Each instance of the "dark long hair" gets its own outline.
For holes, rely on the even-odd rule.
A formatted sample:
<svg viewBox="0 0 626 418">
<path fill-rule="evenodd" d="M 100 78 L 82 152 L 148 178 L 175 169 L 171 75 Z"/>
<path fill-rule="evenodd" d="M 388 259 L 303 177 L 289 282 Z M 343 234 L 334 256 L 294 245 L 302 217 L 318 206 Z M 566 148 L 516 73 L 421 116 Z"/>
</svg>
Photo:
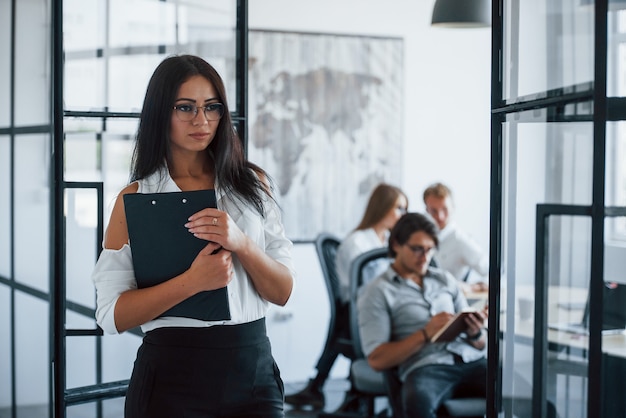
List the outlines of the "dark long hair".
<svg viewBox="0 0 626 418">
<path fill-rule="evenodd" d="M 224 104 L 224 114 L 220 121 L 214 138 L 206 150 L 209 157 L 214 163 L 215 177 L 225 192 L 234 194 L 239 199 L 251 204 L 263 216 L 263 192 L 271 198 L 270 189 L 260 179 L 267 179 L 271 187 L 271 180 L 265 171 L 246 159 L 242 143 L 234 128 L 228 107 L 224 83 L 214 67 L 200 57 L 189 55 L 169 56 L 158 65 L 149 81 L 141 113 L 131 165 L 131 182 L 145 178 L 158 171 L 171 161 L 170 137 L 171 117 L 176 96 L 181 85 L 193 76 L 199 75 L 207 79 L 215 88 L 219 101 Z"/>
</svg>

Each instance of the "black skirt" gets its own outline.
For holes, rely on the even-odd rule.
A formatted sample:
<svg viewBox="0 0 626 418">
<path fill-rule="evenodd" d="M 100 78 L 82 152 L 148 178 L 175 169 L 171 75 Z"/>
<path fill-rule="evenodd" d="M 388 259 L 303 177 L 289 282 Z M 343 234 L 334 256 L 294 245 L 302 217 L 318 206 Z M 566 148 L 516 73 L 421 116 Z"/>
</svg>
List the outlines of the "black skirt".
<svg viewBox="0 0 626 418">
<path fill-rule="evenodd" d="M 284 388 L 278 368 L 272 356 L 264 318 L 250 323 L 235 325 L 213 326 L 205 328 L 160 328 L 147 333 L 138 351 L 126 398 L 125 418 L 160 418 L 267 417 L 283 417 Z"/>
</svg>

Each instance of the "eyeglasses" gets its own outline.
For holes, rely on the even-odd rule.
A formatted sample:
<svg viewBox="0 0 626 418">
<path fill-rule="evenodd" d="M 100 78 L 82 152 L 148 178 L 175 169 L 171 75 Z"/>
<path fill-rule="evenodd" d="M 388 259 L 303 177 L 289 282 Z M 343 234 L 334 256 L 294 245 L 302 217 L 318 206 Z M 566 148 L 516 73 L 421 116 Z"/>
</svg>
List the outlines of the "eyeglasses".
<svg viewBox="0 0 626 418">
<path fill-rule="evenodd" d="M 179 120 L 186 122 L 192 121 L 197 115 L 200 108 L 194 104 L 182 104 L 173 106 L 175 113 Z M 205 117 L 208 121 L 212 121 L 219 120 L 223 116 L 224 112 L 224 105 L 221 103 L 213 103 L 208 105 L 200 107 L 203 111 Z"/>
<path fill-rule="evenodd" d="M 414 254 L 420 257 L 425 256 L 423 255 L 429 256 L 435 253 L 436 251 L 436 247 L 425 247 L 417 245 L 413 245 L 405 244 Z"/>
<path fill-rule="evenodd" d="M 399 213 L 403 215 L 407 213 L 407 207 L 403 206 L 397 206 L 396 209 Z"/>
</svg>

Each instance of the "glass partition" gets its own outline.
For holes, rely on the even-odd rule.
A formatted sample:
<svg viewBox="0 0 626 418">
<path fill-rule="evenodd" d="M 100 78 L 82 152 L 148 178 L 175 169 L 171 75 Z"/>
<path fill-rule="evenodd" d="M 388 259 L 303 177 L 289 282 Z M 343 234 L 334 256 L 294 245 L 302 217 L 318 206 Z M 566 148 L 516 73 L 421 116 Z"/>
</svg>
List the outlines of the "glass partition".
<svg viewBox="0 0 626 418">
<path fill-rule="evenodd" d="M 238 86 L 244 85 L 245 63 L 241 58 L 243 28 L 236 25 L 246 10 L 238 0 L 63 0 L 62 9 L 59 2 L 47 0 L 0 1 L 0 317 L 0 416 L 35 416 L 62 415 L 56 408 L 64 408 L 64 391 L 80 386 L 128 379 L 141 337 L 135 329 L 122 336 L 98 337 L 94 318 L 95 296 L 90 276 L 101 244 L 100 232 L 119 190 L 129 182 L 129 167 L 137 121 L 148 80 L 157 64 L 168 55 L 189 53 L 202 56 L 215 66 L 225 80 L 232 110 L 245 116 Z M 119 399 L 67 408 L 67 416 L 120 416 Z M 57 288 L 65 289 L 66 322 L 62 332 L 50 332 L 50 324 L 61 315 L 50 315 Z M 54 110 L 64 112 L 62 174 L 58 174 L 53 121 Z M 63 81 L 63 109 L 53 109 L 54 81 Z M 58 35 L 63 41 L 63 53 L 54 57 L 52 40 Z M 53 64 L 63 62 L 63 80 L 53 80 Z M 59 236 L 65 239 L 65 249 L 51 245 Z M 55 185 L 62 189 L 60 202 L 55 202 Z M 63 9 L 62 19 L 53 19 L 54 12 Z M 60 335 L 64 339 L 60 345 L 52 338 Z M 67 353 L 54 351 L 59 347 L 67 347 Z M 56 374 L 58 364 L 67 367 Z"/>
<path fill-rule="evenodd" d="M 65 125 L 66 136 L 65 145 L 66 163 L 64 169 L 65 180 L 72 182 L 101 182 L 103 189 L 103 202 L 96 202 L 89 206 L 89 214 L 90 222 L 94 228 L 98 221 L 97 216 L 98 205 L 102 203 L 104 210 L 103 220 L 105 229 L 116 198 L 120 190 L 130 182 L 130 165 L 135 135 L 137 128 L 137 119 L 131 118 L 107 119 L 105 123 L 97 118 L 67 118 Z"/>
<path fill-rule="evenodd" d="M 0 387 L 5 388 L 0 393 L 0 408 L 11 404 L 11 398 L 15 389 L 12 386 L 12 373 L 8 372 L 12 369 L 12 353 L 11 349 L 12 341 L 8 338 L 3 338 L 0 338 L 0 369 L 3 371 L 0 375 Z M 12 316 L 11 307 L 11 296 L 9 288 L 5 286 L 0 286 L 0 329 L 7 331 L 11 329 Z"/>
<path fill-rule="evenodd" d="M 546 379 L 545 392 L 548 408 L 555 408 L 562 415 L 563 406 L 574 403 L 568 388 L 564 394 L 559 389 L 567 387 L 560 384 L 562 377 L 556 363 L 572 353 L 568 350 L 563 351 L 555 332 L 537 328 L 537 301 L 545 300 L 543 315 L 545 323 L 581 321 L 582 309 L 578 305 L 576 310 L 564 308 L 569 303 L 584 304 L 589 287 L 589 270 L 590 221 L 587 217 L 559 216 L 559 208 L 589 205 L 592 197 L 592 157 L 593 135 L 591 123 L 548 123 L 548 113 L 536 111 L 514 115 L 503 126 L 503 236 L 500 331 L 503 363 L 502 393 L 508 413 L 516 413 L 527 408 L 537 382 L 535 372 L 544 373 Z M 544 372 L 535 351 L 542 337 L 549 347 Z M 585 341 L 576 340 L 577 354 L 585 351 Z M 539 298 L 538 287 L 544 286 L 543 299 Z M 587 364 L 582 360 L 576 366 L 584 370 Z M 545 253 L 539 254 L 537 248 L 545 248 Z M 574 401 L 585 403 L 585 398 Z M 585 410 L 579 405 L 576 410 Z"/>
<path fill-rule="evenodd" d="M 227 96 L 233 100 L 237 97 L 235 73 L 236 57 L 236 1 L 206 0 L 169 1 L 155 0 L 64 0 L 64 46 L 65 50 L 64 97 L 65 109 L 76 111 L 103 110 L 122 112 L 138 112 L 141 108 L 149 78 L 158 63 L 168 55 L 185 53 L 200 55 L 213 65 L 224 79 L 227 87 Z"/>
<path fill-rule="evenodd" d="M 13 250 L 15 254 L 15 280 L 34 289 L 47 293 L 49 288 L 50 219 L 49 157 L 51 148 L 49 134 L 32 134 L 30 135 L 17 135 L 15 139 L 14 208 L 14 220 L 13 227 L 15 231 L 13 245 Z"/>
<path fill-rule="evenodd" d="M 604 224 L 604 275 L 595 274 L 592 265 L 592 218 L 594 151 L 592 122 L 548 122 L 550 111 L 533 111 L 510 114 L 502 127 L 503 213 L 499 336 L 502 361 L 502 378 L 503 414 L 527 411 L 528 403 L 539 395 L 544 399 L 547 413 L 552 409 L 562 418 L 582 418 L 588 416 L 589 365 L 591 346 L 590 334 L 591 308 L 589 301 L 592 283 L 602 282 L 602 313 L 601 324 L 602 370 L 594 370 L 602 379 L 605 416 L 626 416 L 626 403 L 622 396 L 616 393 L 615 384 L 626 367 L 626 277 L 623 267 L 626 254 L 626 235 L 623 230 L 626 220 L 626 193 L 623 164 L 624 122 L 607 123 L 606 166 L 606 216 Z"/>
<path fill-rule="evenodd" d="M 589 311 L 587 304 L 590 278 L 590 263 L 591 219 L 586 216 L 565 216 L 553 215 L 546 219 L 547 244 L 559 251 L 552 251 L 547 259 L 542 260 L 546 271 L 558 270 L 558 274 L 553 276 L 549 272 L 545 307 L 546 311 L 547 337 L 547 346 L 545 366 L 546 386 L 546 397 L 555 407 L 561 417 L 579 417 L 586 416 L 587 406 L 587 386 L 589 341 L 588 337 Z M 559 269 L 549 268 L 554 264 L 559 264 Z"/>
<path fill-rule="evenodd" d="M 610 8 L 608 15 L 608 42 L 607 53 L 608 63 L 607 86 L 607 96 L 614 97 L 622 97 L 626 96 L 626 11 L 623 6 L 620 8 Z"/>
<path fill-rule="evenodd" d="M 607 123 L 606 144 L 606 200 L 607 212 L 604 224 L 604 252 L 603 325 L 622 327 L 625 320 L 626 292 L 626 273 L 624 269 L 624 262 L 626 258 L 626 122 L 620 121 Z M 622 333 L 613 333 L 602 337 L 603 366 L 604 380 L 608 383 L 604 386 L 605 394 L 604 401 L 608 408 L 620 416 L 626 416 L 626 403 L 619 383 L 626 372 L 626 336 Z"/>
<path fill-rule="evenodd" d="M 93 315 L 80 314 L 95 309 L 94 290 L 90 278 L 101 243 L 98 239 L 98 227 L 105 229 L 118 192 L 129 183 L 131 156 L 140 112 L 149 79 L 156 67 L 167 55 L 185 53 L 200 55 L 213 65 L 224 79 L 228 97 L 236 101 L 237 2 L 212 0 L 163 1 L 159 0 L 64 0 L 63 32 L 64 36 L 64 180 L 72 185 L 64 193 L 64 207 L 66 243 L 66 267 L 67 329 L 95 329 Z M 128 379 L 141 335 L 137 332 L 128 332 L 125 336 L 103 337 L 97 345 L 91 338 L 68 338 L 67 343 L 67 388 Z M 69 414 L 96 408 L 95 404 L 68 407 Z M 99 220 L 99 209 L 104 213 Z"/>
<path fill-rule="evenodd" d="M 499 0 L 493 11 L 503 10 L 502 19 L 495 24 L 492 76 L 494 92 L 492 149 L 495 157 L 492 169 L 492 238 L 495 243 L 490 265 L 499 267 L 490 284 L 500 290 L 491 301 L 500 302 L 501 311 L 489 316 L 500 320 L 497 334 L 492 337 L 497 358 L 490 357 L 491 375 L 502 386 L 494 385 L 494 405 L 501 407 L 492 416 L 594 417 L 599 416 L 626 417 L 626 403 L 620 383 L 626 370 L 626 278 L 623 267 L 626 254 L 626 137 L 624 133 L 626 76 L 626 15 L 623 1 L 561 0 Z M 607 16 L 595 16 L 595 10 L 604 10 L 606 4 L 608 8 Z M 531 409 L 523 409 L 529 400 Z"/>
<path fill-rule="evenodd" d="M 64 205 L 66 209 L 65 213 L 66 257 L 66 298 L 68 302 L 73 302 L 95 310 L 95 299 L 93 283 L 90 279 L 91 275 L 101 243 L 97 241 L 98 209 L 99 202 L 97 189 L 81 188 L 66 189 Z M 66 322 L 68 328 L 87 329 L 96 327 L 94 317 L 88 317 L 91 325 L 85 326 L 77 326 L 70 321 L 69 315 Z"/>
<path fill-rule="evenodd" d="M 3 57 L 0 60 L 0 130 L 10 125 L 11 109 L 10 103 L 11 93 L 11 64 L 10 60 L 5 58 L 10 55 L 11 47 L 10 41 L 11 37 L 11 18 L 12 2 L 8 1 L 0 1 L 0 57 Z"/>
<path fill-rule="evenodd" d="M 11 145 L 9 136 L 0 135 L 0 275 L 7 278 L 11 276 L 11 257 L 12 249 L 10 245 L 12 228 L 11 223 L 11 170 Z"/>
<path fill-rule="evenodd" d="M 14 368 L 16 377 L 15 392 L 17 405 L 28 405 L 47 404 L 49 397 L 49 383 L 47 378 L 50 369 L 49 340 L 50 336 L 49 329 L 49 305 L 46 300 L 21 292 L 15 292 L 15 306 L 14 315 L 17 329 L 28 327 L 28 332 L 16 332 L 14 343 L 16 347 Z"/>
<path fill-rule="evenodd" d="M 16 126 L 49 126 L 51 111 L 50 95 L 51 87 L 50 32 L 50 21 L 48 0 L 30 0 L 14 2 L 16 9 L 16 17 L 19 23 L 15 25 L 16 36 L 15 43 L 15 78 L 13 86 L 15 92 L 13 108 Z"/>
<path fill-rule="evenodd" d="M 544 95 L 547 91 L 589 83 L 593 80 L 594 44 L 593 7 L 583 7 L 580 0 L 505 0 L 504 5 L 504 21 L 502 98 L 511 102 L 525 96 Z"/>
</svg>

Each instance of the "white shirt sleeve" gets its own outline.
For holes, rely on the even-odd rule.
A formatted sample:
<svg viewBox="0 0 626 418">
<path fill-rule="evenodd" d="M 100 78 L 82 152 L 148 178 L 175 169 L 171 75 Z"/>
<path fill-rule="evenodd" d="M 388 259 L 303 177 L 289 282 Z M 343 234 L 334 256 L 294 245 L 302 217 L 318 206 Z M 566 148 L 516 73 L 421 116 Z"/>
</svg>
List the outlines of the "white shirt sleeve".
<svg viewBox="0 0 626 418">
<path fill-rule="evenodd" d="M 136 289 L 137 285 L 133 268 L 131 250 L 127 243 L 119 250 L 103 249 L 92 274 L 92 280 L 96 289 L 97 304 L 96 315 L 96 321 L 106 334 L 117 334 L 118 331 L 115 324 L 114 311 L 117 300 L 122 293 L 128 290 Z"/>
<path fill-rule="evenodd" d="M 271 202 L 266 214 L 264 225 L 264 235 L 265 247 L 264 249 L 268 256 L 287 267 L 292 275 L 294 286 L 296 282 L 296 273 L 291 254 L 293 246 L 292 242 L 286 237 L 283 224 L 282 223 L 280 210 L 274 202 Z"/>
<path fill-rule="evenodd" d="M 96 321 L 106 334 L 118 334 L 114 314 L 115 306 L 120 295 L 129 290 L 138 288 L 134 273 L 131 249 L 129 245 L 125 245 L 119 250 L 104 249 L 101 254 L 94 268 L 92 279 L 96 289 L 97 304 L 96 313 Z M 260 297 L 239 261 L 234 257 L 234 265 L 235 277 L 228 286 L 229 302 L 231 313 L 231 321 L 203 321 L 191 318 L 175 317 L 158 317 L 140 326 L 144 332 L 163 326 L 179 326 L 202 327 L 218 324 L 249 322 L 265 316 L 269 303 Z M 247 211 L 249 216 L 239 217 L 237 223 L 271 257 L 288 268 L 294 280 L 294 288 L 296 274 L 291 255 L 292 243 L 286 238 L 280 218 L 280 212 L 276 205 L 270 205 L 264 219 L 251 210 Z"/>
</svg>

